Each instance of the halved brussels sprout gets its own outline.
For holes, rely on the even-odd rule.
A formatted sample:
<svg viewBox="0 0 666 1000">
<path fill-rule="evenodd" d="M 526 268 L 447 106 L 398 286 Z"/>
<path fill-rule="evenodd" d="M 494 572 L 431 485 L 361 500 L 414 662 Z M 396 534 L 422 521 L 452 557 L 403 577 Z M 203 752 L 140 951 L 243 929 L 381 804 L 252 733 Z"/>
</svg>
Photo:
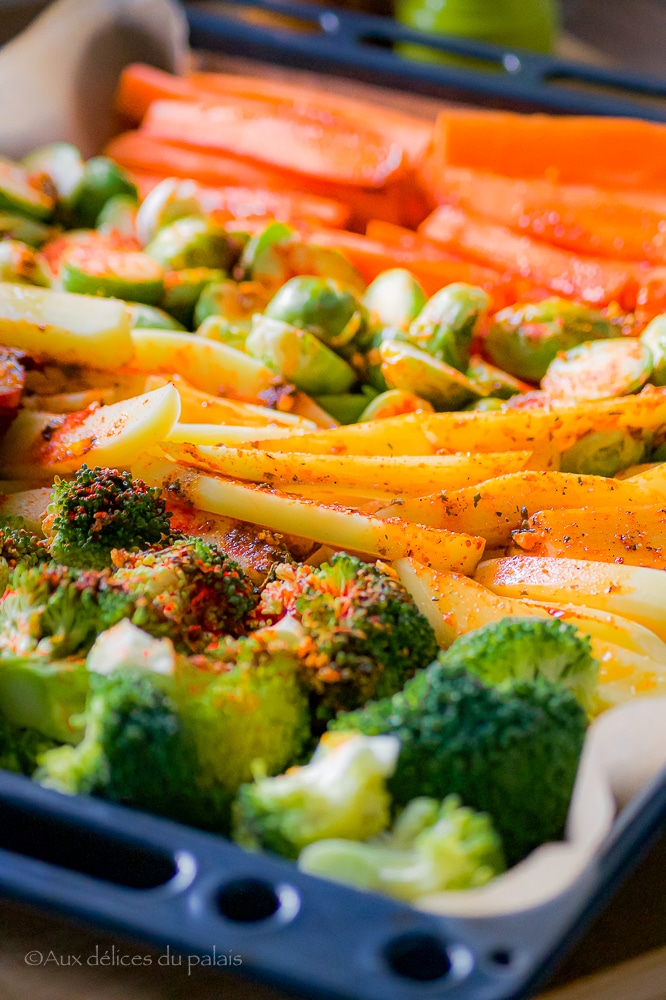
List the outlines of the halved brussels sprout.
<svg viewBox="0 0 666 1000">
<path fill-rule="evenodd" d="M 407 269 L 395 268 L 383 272 L 374 279 L 366 290 L 363 301 L 371 316 L 373 323 L 377 325 L 398 327 L 406 330 L 426 304 L 427 296 L 418 281 Z"/>
<path fill-rule="evenodd" d="M 48 287 L 50 282 L 44 263 L 36 252 L 24 243 L 14 240 L 2 240 L 0 244 L 0 281 L 16 282 Z"/>
<path fill-rule="evenodd" d="M 192 179 L 165 178 L 148 193 L 138 209 L 136 227 L 138 239 L 144 247 L 152 241 L 161 229 L 182 218 L 204 218 L 206 214 L 203 203 L 201 186 Z"/>
<path fill-rule="evenodd" d="M 462 373 L 467 369 L 470 358 L 470 349 L 475 328 L 481 316 L 487 309 L 490 303 L 489 295 L 481 288 L 464 283 L 452 283 L 439 290 L 425 305 L 414 321 L 410 324 L 408 332 L 409 340 L 417 347 Z"/>
<path fill-rule="evenodd" d="M 9 212 L 16 212 L 38 220 L 47 220 L 51 218 L 55 207 L 55 200 L 54 193 L 49 193 L 36 184 L 31 184 L 26 169 L 22 166 L 0 156 L 0 211 Z"/>
<path fill-rule="evenodd" d="M 230 280 L 208 284 L 202 291 L 196 306 L 194 316 L 195 326 L 199 326 L 209 317 L 222 317 L 230 326 L 246 333 L 250 330 L 252 315 L 263 312 L 269 300 L 269 294 L 259 282 L 237 282 Z"/>
<path fill-rule="evenodd" d="M 260 360 L 273 372 L 303 391 L 314 396 L 347 393 L 356 380 L 356 374 L 346 362 L 311 333 L 299 329 L 289 324 L 261 315 L 256 315 L 253 319 L 251 331 L 246 341 L 246 348 L 249 354 Z"/>
<path fill-rule="evenodd" d="M 382 373 L 389 387 L 408 391 L 428 401 L 437 410 L 457 410 L 482 394 L 468 378 L 456 369 L 408 343 L 393 341 L 385 341 L 379 348 Z"/>
<path fill-rule="evenodd" d="M 85 163 L 80 179 L 71 193 L 70 201 L 71 205 L 72 225 L 93 228 L 105 204 L 113 197 L 120 194 L 132 196 L 138 202 L 138 193 L 136 187 L 125 170 L 105 156 L 93 157 Z"/>
<path fill-rule="evenodd" d="M 0 212 L 0 240 L 10 239 L 19 241 L 28 245 L 34 249 L 39 249 L 49 240 L 57 235 L 58 230 L 37 220 L 28 218 L 21 215 L 7 212 Z"/>
<path fill-rule="evenodd" d="M 379 349 L 383 343 L 393 341 L 408 342 L 408 335 L 403 329 L 396 327 L 386 327 L 373 333 L 364 357 L 364 377 L 371 386 L 379 392 L 385 392 L 388 387 L 381 368 L 382 361 Z"/>
<path fill-rule="evenodd" d="M 164 296 L 160 304 L 162 308 L 186 328 L 192 329 L 195 306 L 204 288 L 211 283 L 224 281 L 227 277 L 226 273 L 222 270 L 205 267 L 166 271 L 164 278 L 165 287 Z"/>
<path fill-rule="evenodd" d="M 343 393 L 335 395 L 324 395 L 315 397 L 315 403 L 324 410 L 339 423 L 347 425 L 358 422 L 368 403 L 368 398 L 365 394 L 353 393 Z"/>
<path fill-rule="evenodd" d="M 505 404 L 505 400 L 494 397 L 487 397 L 473 401 L 462 408 L 466 411 L 472 411 L 477 410 L 483 412 L 499 411 L 503 409 Z"/>
<path fill-rule="evenodd" d="M 145 248 L 145 252 L 165 268 L 172 270 L 183 270 L 204 267 L 227 270 L 233 265 L 237 252 L 237 246 L 224 229 L 198 217 L 182 218 L 160 230 L 155 237 Z"/>
<path fill-rule="evenodd" d="M 241 256 L 239 269 L 244 278 L 258 281 L 275 291 L 293 277 L 299 275 L 319 276 L 335 280 L 361 293 L 365 290 L 365 284 L 357 271 L 339 251 L 301 241 L 292 227 L 282 223 L 272 223 L 267 228 L 247 242 Z"/>
<path fill-rule="evenodd" d="M 647 346 L 651 353 L 654 366 L 649 381 L 658 386 L 666 386 L 666 315 L 661 315 L 654 318 L 643 331 L 640 337 L 641 342 Z"/>
<path fill-rule="evenodd" d="M 161 266 L 141 251 L 114 250 L 102 247 L 80 247 L 74 248 L 65 255 L 60 264 L 60 280 L 63 290 L 75 293 L 125 299 L 129 301 L 155 305 L 164 298 L 164 274 Z"/>
<path fill-rule="evenodd" d="M 410 392 L 399 389 L 392 389 L 378 395 L 370 401 L 358 418 L 360 422 L 391 417 L 407 413 L 420 412 L 433 412 L 433 407 L 428 401 Z"/>
<path fill-rule="evenodd" d="M 532 387 L 488 363 L 478 355 L 473 355 L 470 360 L 470 365 L 466 374 L 482 391 L 490 396 L 500 399 L 508 399 L 515 395 L 530 392 Z"/>
<path fill-rule="evenodd" d="M 131 195 L 125 194 L 118 194 L 108 200 L 102 209 L 96 221 L 96 227 L 99 232 L 106 235 L 112 233 L 136 240 L 136 227 L 137 207 L 135 198 Z"/>
<path fill-rule="evenodd" d="M 618 338 L 608 340 L 585 343 L 557 356 L 550 365 L 540 385 L 552 397 L 573 400 L 595 400 L 611 398 L 636 392 L 646 383 L 652 373 L 653 363 L 651 351 L 640 339 Z"/>
<path fill-rule="evenodd" d="M 485 340 L 485 350 L 494 363 L 513 376 L 533 382 L 539 382 L 558 353 L 569 350 L 585 342 L 616 337 L 618 330 L 611 320 L 594 310 L 558 297 L 552 297 L 537 303 L 519 303 L 497 312 Z"/>
<path fill-rule="evenodd" d="M 66 209 L 70 207 L 73 194 L 81 182 L 84 171 L 84 161 L 78 148 L 66 142 L 54 142 L 31 152 L 23 159 L 23 164 L 29 176 L 39 183 L 41 178 L 47 177 L 59 201 Z"/>
<path fill-rule="evenodd" d="M 564 472 L 612 477 L 624 469 L 644 461 L 650 447 L 650 435 L 633 434 L 625 429 L 611 429 L 602 431 L 588 433 L 561 455 L 560 470 Z"/>
<path fill-rule="evenodd" d="M 265 316 L 283 321 L 313 334 L 334 349 L 344 348 L 359 337 L 366 330 L 367 316 L 365 308 L 354 290 L 333 279 L 303 275 L 289 279 L 275 294 L 265 309 Z"/>
<path fill-rule="evenodd" d="M 201 324 L 196 327 L 196 335 L 205 339 L 210 339 L 242 351 L 246 351 L 246 343 L 249 329 L 242 329 L 229 323 L 223 316 L 210 315 Z"/>
<path fill-rule="evenodd" d="M 182 331 L 185 329 L 176 319 L 163 310 L 154 306 L 138 302 L 132 302 L 128 301 L 127 304 L 130 310 L 131 316 L 131 327 L 134 329 L 140 328 L 159 329 Z"/>
</svg>

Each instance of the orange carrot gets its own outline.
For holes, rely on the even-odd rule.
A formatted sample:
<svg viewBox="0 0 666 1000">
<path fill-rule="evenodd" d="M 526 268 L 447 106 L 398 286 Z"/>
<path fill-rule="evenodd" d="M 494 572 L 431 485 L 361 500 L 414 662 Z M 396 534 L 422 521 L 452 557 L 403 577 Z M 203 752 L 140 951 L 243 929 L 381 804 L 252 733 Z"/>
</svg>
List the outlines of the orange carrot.
<svg viewBox="0 0 666 1000">
<path fill-rule="evenodd" d="M 341 120 L 316 126 L 308 118 L 282 109 L 278 114 L 252 103 L 197 104 L 177 101 L 155 101 L 149 108 L 141 127 L 147 134 L 173 142 L 230 153 L 328 181 L 379 189 L 405 172 L 405 163 L 401 148 L 369 130 Z"/>
<path fill-rule="evenodd" d="M 666 214 L 635 203 L 618 191 L 606 190 L 588 185 L 558 185 L 547 180 L 530 178 L 521 180 L 460 168 L 445 168 L 439 178 L 437 194 L 439 202 L 452 204 L 558 246 L 584 254 L 627 260 L 646 260 L 656 263 L 666 263 Z"/>
<path fill-rule="evenodd" d="M 503 175 L 520 178 L 546 177 L 561 183 L 588 184 L 611 188 L 644 187 L 666 190 L 666 126 L 635 119 L 592 117 L 555 117 L 483 110 L 454 109 L 440 113 L 434 128 L 432 144 L 421 173 L 429 190 L 436 192 L 441 171 L 451 166 L 493 171 Z"/>
<path fill-rule="evenodd" d="M 450 206 L 440 206 L 418 229 L 424 237 L 440 243 L 450 249 L 473 257 L 485 265 L 497 268 L 501 272 L 507 270 L 527 278 L 534 285 L 546 287 L 556 294 L 601 306 L 617 300 L 623 308 L 631 309 L 635 306 L 639 265 L 629 262 L 618 263 L 570 253 L 515 233 L 506 227 L 490 222 Z"/>
<path fill-rule="evenodd" d="M 136 63 L 128 65 L 121 73 L 115 97 L 115 111 L 129 124 L 138 125 L 153 102 L 162 99 L 192 101 L 201 100 L 201 95 L 196 88 L 184 78 L 175 76 L 151 66 Z"/>
<path fill-rule="evenodd" d="M 301 191 L 304 186 L 303 178 L 292 172 L 284 171 L 219 152 L 213 152 L 165 142 L 147 135 L 142 130 L 117 135 L 106 147 L 106 154 L 133 173 L 191 178 L 205 185 L 215 187 L 238 186 L 278 191 Z M 351 213 L 348 226 L 362 230 L 369 218 L 377 217 L 405 225 L 416 225 L 425 218 L 428 209 L 410 173 L 402 179 L 387 185 L 381 190 L 369 190 L 307 178 L 306 186 L 309 193 L 343 203 Z"/>
</svg>

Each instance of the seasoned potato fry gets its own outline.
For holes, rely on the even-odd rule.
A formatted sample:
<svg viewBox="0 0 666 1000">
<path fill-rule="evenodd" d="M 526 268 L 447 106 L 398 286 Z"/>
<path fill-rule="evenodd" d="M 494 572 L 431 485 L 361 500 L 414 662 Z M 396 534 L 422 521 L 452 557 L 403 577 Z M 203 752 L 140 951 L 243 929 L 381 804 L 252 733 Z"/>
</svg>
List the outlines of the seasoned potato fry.
<svg viewBox="0 0 666 1000">
<path fill-rule="evenodd" d="M 471 575 L 481 557 L 484 546 L 483 540 L 466 535 L 409 524 L 398 519 L 387 521 L 340 507 L 326 506 L 271 490 L 211 475 L 202 474 L 182 464 L 145 455 L 136 458 L 132 466 L 133 473 L 151 485 L 163 486 L 180 501 L 211 512 L 254 522 L 279 532 L 303 536 L 322 543 L 391 560 L 410 555 L 437 569 L 449 569 Z"/>
<path fill-rule="evenodd" d="M 631 510 L 621 507 L 590 507 L 571 510 L 545 510 L 530 516 L 524 529 L 513 533 L 511 551 L 517 554 L 522 552 L 536 556 L 557 556 L 606 562 L 615 562 L 666 570 L 666 509 L 663 505 L 638 507 Z"/>
<path fill-rule="evenodd" d="M 481 482 L 503 469 L 522 468 L 530 455 L 524 452 L 510 452 L 505 454 L 429 456 L 388 456 L 310 455 L 302 453 L 279 454 L 258 449 L 182 444 L 170 441 L 164 444 L 165 451 L 173 458 L 202 469 L 233 478 L 278 485 L 296 483 L 310 483 L 320 488 L 346 488 L 369 489 L 374 494 L 420 496 L 442 488 L 456 489 L 468 484 Z"/>
<path fill-rule="evenodd" d="M 180 400 L 175 387 L 168 385 L 148 393 L 104 407 L 66 415 L 47 414 L 26 410 L 20 411 L 0 445 L 0 467 L 28 479 L 38 477 L 46 470 L 53 473 L 74 471 L 83 464 L 107 466 L 127 466 L 139 455 L 166 437 L 179 416 Z"/>
<path fill-rule="evenodd" d="M 177 443 L 185 443 L 200 446 L 226 446 L 231 447 L 238 446 L 250 448 L 254 446 L 259 435 L 265 443 L 274 439 L 280 439 L 293 433 L 292 429 L 284 426 L 269 426 L 263 427 L 221 424 L 195 423 L 185 423 L 177 422 L 170 431 L 167 441 Z"/>
<path fill-rule="evenodd" d="M 269 441 L 268 446 L 272 451 L 291 452 L 295 451 L 313 454 L 354 455 L 365 456 L 423 456 L 434 455 L 436 451 L 425 438 L 421 429 L 422 414 L 409 414 L 396 417 L 350 425 L 306 435 L 299 435 L 282 441 L 276 447 Z M 514 450 L 513 446 L 509 446 L 502 450 Z M 258 447 L 263 447 L 263 443 L 259 440 Z M 457 449 L 462 451 L 470 449 Z"/>
<path fill-rule="evenodd" d="M 442 646 L 448 647 L 461 635 L 508 616 L 554 618 L 568 622 L 590 637 L 594 655 L 600 660 L 600 709 L 629 699 L 639 689 L 653 694 L 666 693 L 666 646 L 654 633 L 632 621 L 614 615 L 584 607 L 556 606 L 497 595 L 474 580 L 455 573 L 434 571 L 421 565 L 413 558 L 395 561 L 394 567 L 421 610 L 429 619 Z"/>
<path fill-rule="evenodd" d="M 663 613 L 666 602 L 666 574 L 662 571 L 649 568 L 562 558 L 523 556 L 512 556 L 481 563 L 475 575 L 476 580 L 502 597 L 528 598 L 554 603 L 560 601 L 609 611 L 628 618 L 646 626 L 661 638 L 666 640 L 666 618 Z"/>
<path fill-rule="evenodd" d="M 130 334 L 131 318 L 130 310 L 124 302 L 114 299 L 75 295 L 23 284 L 0 282 L 0 345 L 20 349 L 37 358 L 50 359 L 62 364 L 79 364 L 112 371 L 131 360 L 133 350 Z"/>
<path fill-rule="evenodd" d="M 666 424 L 666 389 L 650 386 L 638 395 L 590 403 L 560 404 L 547 407 L 534 406 L 487 412 L 482 411 L 441 413 L 421 416 L 421 430 L 435 450 L 467 451 L 476 450 L 489 451 L 531 448 L 533 442 L 548 434 L 563 451 L 589 432 L 619 428 L 654 429 Z"/>
<path fill-rule="evenodd" d="M 524 471 L 489 479 L 477 487 L 468 487 L 441 495 L 401 501 L 384 509 L 381 516 L 391 516 L 396 514 L 410 521 L 484 536 L 489 547 L 500 547 L 507 544 L 513 531 L 517 530 L 531 514 L 544 509 L 563 509 L 617 505 L 627 509 L 659 502 L 658 491 L 635 480 L 623 481 L 594 476 L 584 476 L 571 473 Z"/>
<path fill-rule="evenodd" d="M 147 372 L 178 372 L 195 387 L 206 392 L 254 403 L 265 403 L 280 395 L 280 381 L 261 362 L 221 343 L 184 333 L 158 329 L 138 328 L 131 331 L 131 337 L 134 353 L 132 364 L 134 368 Z"/>
</svg>

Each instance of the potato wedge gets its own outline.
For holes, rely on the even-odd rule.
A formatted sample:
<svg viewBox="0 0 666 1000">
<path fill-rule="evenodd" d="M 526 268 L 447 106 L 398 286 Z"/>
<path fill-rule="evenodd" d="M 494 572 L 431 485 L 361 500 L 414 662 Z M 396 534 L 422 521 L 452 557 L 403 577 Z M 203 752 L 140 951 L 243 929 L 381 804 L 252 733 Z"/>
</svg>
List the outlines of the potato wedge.
<svg viewBox="0 0 666 1000">
<path fill-rule="evenodd" d="M 226 345 L 190 334 L 159 329 L 137 328 L 130 331 L 134 354 L 132 364 L 134 368 L 146 372 L 178 372 L 196 388 L 212 394 L 248 402 L 264 404 L 279 398 L 282 390 L 280 380 L 260 362 Z"/>
<path fill-rule="evenodd" d="M 46 515 L 46 509 L 51 499 L 52 487 L 42 487 L 18 492 L 4 498 L 0 504 L 0 515 L 5 516 L 23 516 L 27 528 L 36 534 L 42 535 L 42 523 Z"/>
<path fill-rule="evenodd" d="M 561 602 L 592 607 L 618 614 L 644 625 L 666 641 L 666 618 L 663 611 L 666 606 L 666 574 L 662 571 L 649 568 L 564 558 L 521 556 L 511 556 L 482 563 L 475 574 L 476 580 L 500 596 L 531 599 L 555 603 Z"/>
<path fill-rule="evenodd" d="M 158 375 L 154 374 L 146 376 L 145 390 L 149 391 L 172 382 L 177 389 L 181 400 L 181 419 L 185 422 L 201 424 L 227 424 L 257 427 L 284 426 L 294 431 L 316 431 L 316 425 L 310 420 L 292 413 L 221 397 L 200 390 L 191 385 L 179 374 L 172 373 L 167 375 Z"/>
<path fill-rule="evenodd" d="M 249 449 L 254 447 L 257 439 L 260 435 L 265 445 L 269 440 L 277 440 L 293 434 L 292 428 L 282 426 L 267 426 L 263 427 L 221 424 L 193 423 L 183 423 L 179 422 L 174 425 L 169 434 L 167 441 L 175 443 L 184 443 L 197 446 L 215 446 L 238 447 Z"/>
<path fill-rule="evenodd" d="M 349 425 L 283 440 L 275 447 L 270 440 L 266 446 L 272 451 L 318 454 L 374 456 L 421 456 L 434 455 L 436 450 L 432 447 L 424 436 L 421 429 L 422 414 L 408 414 L 395 417 Z M 260 439 L 256 446 L 265 447 Z M 499 451 L 514 450 L 511 446 Z"/>
<path fill-rule="evenodd" d="M 180 400 L 175 387 L 167 386 L 114 404 L 65 415 L 46 414 L 27 410 L 20 411 L 0 445 L 0 468 L 29 479 L 42 475 L 45 470 L 54 473 L 75 471 L 83 464 L 106 466 L 127 466 L 140 454 L 153 447 L 168 434 L 180 413 Z"/>
<path fill-rule="evenodd" d="M 34 357 L 52 360 L 62 364 L 79 364 L 113 371 L 130 360 L 134 350 L 130 336 L 131 316 L 129 308 L 121 300 L 79 295 L 15 283 L 0 282 L 0 346 L 19 348 Z"/>
<path fill-rule="evenodd" d="M 511 536 L 533 513 L 546 509 L 563 509 L 617 505 L 625 510 L 660 502 L 659 491 L 636 480 L 623 481 L 595 476 L 584 476 L 571 473 L 524 471 L 489 479 L 477 487 L 471 486 L 441 495 L 401 501 L 382 510 L 381 516 L 400 516 L 409 521 L 480 535 L 486 539 L 489 547 L 501 547 L 508 543 Z"/>
<path fill-rule="evenodd" d="M 531 516 L 523 529 L 512 533 L 510 555 L 523 553 L 535 556 L 564 556 L 569 558 L 621 563 L 666 570 L 666 507 L 652 505 L 628 509 L 621 507 L 589 507 L 570 510 L 545 510 Z"/>
<path fill-rule="evenodd" d="M 482 555 L 484 544 L 482 539 L 456 533 L 409 524 L 398 519 L 387 521 L 340 507 L 322 505 L 308 500 L 217 476 L 203 474 L 180 463 L 143 454 L 132 465 L 132 473 L 152 485 L 164 486 L 179 502 L 189 503 L 200 509 L 253 522 L 279 532 L 302 536 L 321 543 L 390 560 L 410 555 L 433 567 L 471 574 Z"/>
<path fill-rule="evenodd" d="M 280 454 L 258 449 L 184 444 L 168 441 L 162 446 L 170 457 L 201 469 L 233 478 L 275 485 L 288 491 L 291 483 L 313 484 L 318 488 L 353 488 L 372 491 L 372 495 L 390 497 L 394 495 L 421 496 L 443 488 L 455 489 L 471 483 L 482 482 L 502 470 L 521 468 L 530 456 L 525 452 L 510 452 L 505 454 L 428 456 L 382 456 L 310 455 L 303 453 Z"/>
<path fill-rule="evenodd" d="M 638 395 L 590 403 L 556 404 L 547 407 L 537 406 L 507 408 L 503 411 L 480 411 L 427 414 L 421 415 L 421 430 L 434 449 L 444 449 L 453 451 L 529 449 L 534 441 L 548 435 L 563 451 L 589 432 L 615 428 L 638 429 L 655 429 L 666 424 L 666 389 L 649 386 Z"/>
</svg>

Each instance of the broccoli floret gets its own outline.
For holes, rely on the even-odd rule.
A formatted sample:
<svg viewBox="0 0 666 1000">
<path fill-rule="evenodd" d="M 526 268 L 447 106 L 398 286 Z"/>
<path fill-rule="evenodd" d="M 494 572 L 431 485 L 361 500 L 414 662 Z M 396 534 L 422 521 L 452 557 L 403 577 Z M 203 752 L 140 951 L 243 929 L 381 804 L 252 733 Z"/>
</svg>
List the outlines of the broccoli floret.
<svg viewBox="0 0 666 1000">
<path fill-rule="evenodd" d="M 540 677 L 568 688 L 590 714 L 593 710 L 598 681 L 599 663 L 593 656 L 589 637 L 580 633 L 573 625 L 555 619 L 507 617 L 491 623 L 458 638 L 448 650 L 440 655 L 440 662 L 447 665 L 464 667 L 488 684 L 497 684 L 511 678 L 530 680 Z"/>
<path fill-rule="evenodd" d="M 49 660 L 45 655 L 34 654 L 26 656 L 0 656 L 0 714 L 6 718 L 9 724 L 17 728 L 34 730 L 44 736 L 60 742 L 76 742 L 82 734 L 82 728 L 77 723 L 77 718 L 85 707 L 89 684 L 89 673 L 82 659 Z"/>
<path fill-rule="evenodd" d="M 309 764 L 294 768 L 276 777 L 257 776 L 255 783 L 242 786 L 234 807 L 234 840 L 248 849 L 265 848 L 289 858 L 296 858 L 305 846 L 321 839 L 338 838 L 361 840 L 381 832 L 388 826 L 390 818 L 390 800 L 385 779 L 392 773 L 399 750 L 398 742 L 391 738 L 370 739 L 358 736 L 343 740 L 324 739 Z"/>
<path fill-rule="evenodd" d="M 45 541 L 26 528 L 24 518 L 18 515 L 0 516 L 0 592 L 4 591 L 11 577 L 12 573 L 19 564 L 29 567 L 37 565 L 49 560 L 49 555 Z"/>
<path fill-rule="evenodd" d="M 264 588 L 256 617 L 259 622 L 275 623 L 287 615 L 301 624 L 302 638 L 298 651 L 304 680 L 311 693 L 315 723 L 324 724 L 340 710 L 359 707 L 372 698 L 382 698 L 395 693 L 416 670 L 429 664 L 438 652 L 438 646 L 433 629 L 391 569 L 382 563 L 370 564 L 345 553 L 337 553 L 327 562 L 316 568 L 283 564 L 276 567 L 273 580 Z"/>
<path fill-rule="evenodd" d="M 309 734 L 307 699 L 298 681 L 294 658 L 253 638 L 232 641 L 215 651 L 215 657 L 178 657 L 169 640 L 152 638 L 125 620 L 99 637 L 86 660 L 92 673 L 91 693 L 85 713 L 85 736 L 77 748 L 63 748 L 46 756 L 39 781 L 62 790 L 89 794 L 131 804 L 205 828 L 229 832 L 231 803 L 242 782 L 251 780 L 253 763 L 260 758 L 267 772 L 276 773 L 297 759 Z"/>
<path fill-rule="evenodd" d="M 0 715 L 0 769 L 31 776 L 38 765 L 38 761 L 42 754 L 56 746 L 56 742 L 34 729 L 30 728 L 21 728 L 14 726 L 4 717 Z"/>
<path fill-rule="evenodd" d="M 165 543 L 171 540 L 170 517 L 161 489 L 147 486 L 127 472 L 97 467 L 92 469 L 83 464 L 71 481 L 55 480 L 53 495 L 43 527 L 48 538 L 51 557 L 60 564 L 87 569 L 101 569 L 112 566 L 112 549 L 139 550 Z"/>
<path fill-rule="evenodd" d="M 129 614 L 122 594 L 111 593 L 102 597 L 108 575 L 94 571 L 80 571 L 50 562 L 31 567 L 19 564 L 13 573 L 10 585 L 0 602 L 0 655 L 25 655 L 35 652 L 47 657 L 66 657 L 87 650 L 97 635 L 105 626 L 106 616 L 116 620 Z"/>
<path fill-rule="evenodd" d="M 501 843 L 489 816 L 463 806 L 457 796 L 449 795 L 442 804 L 433 799 L 419 798 L 412 800 L 398 819 L 392 831 L 372 842 L 358 843 L 342 840 L 323 840 L 306 847 L 300 854 L 298 863 L 301 870 L 363 889 L 380 892 L 411 902 L 429 894 L 451 890 L 460 890 L 482 886 L 505 870 L 505 865 Z"/>
<path fill-rule="evenodd" d="M 241 567 L 216 545 L 197 538 L 182 539 L 161 550 L 133 554 L 116 552 L 114 558 L 118 567 L 109 583 L 110 588 L 124 594 L 135 602 L 135 610 L 131 616 L 133 623 L 154 635 L 165 635 L 173 639 L 179 649 L 194 652 L 202 651 L 223 634 L 237 636 L 245 630 L 247 617 L 256 605 L 254 586 Z"/>
<path fill-rule="evenodd" d="M 202 791 L 198 785 L 199 767 L 195 745 L 182 721 L 176 704 L 164 688 L 164 678 L 139 668 L 112 672 L 108 675 L 92 675 L 90 696 L 85 715 L 85 734 L 79 745 L 59 747 L 43 755 L 35 779 L 45 786 L 65 793 L 91 795 L 139 808 L 209 829 L 223 829 L 228 807 L 227 797 Z"/>
<path fill-rule="evenodd" d="M 415 796 L 423 795 L 440 799 L 451 793 L 459 794 L 467 806 L 489 813 L 502 838 L 509 864 L 517 861 L 544 842 L 561 839 L 586 731 L 586 714 L 571 692 L 542 679 L 509 681 L 493 687 L 462 668 L 437 661 L 406 684 L 400 694 L 339 717 L 331 728 L 373 735 L 394 734 L 400 739 L 401 750 L 395 774 L 389 783 L 395 806 L 405 805 Z"/>
</svg>

